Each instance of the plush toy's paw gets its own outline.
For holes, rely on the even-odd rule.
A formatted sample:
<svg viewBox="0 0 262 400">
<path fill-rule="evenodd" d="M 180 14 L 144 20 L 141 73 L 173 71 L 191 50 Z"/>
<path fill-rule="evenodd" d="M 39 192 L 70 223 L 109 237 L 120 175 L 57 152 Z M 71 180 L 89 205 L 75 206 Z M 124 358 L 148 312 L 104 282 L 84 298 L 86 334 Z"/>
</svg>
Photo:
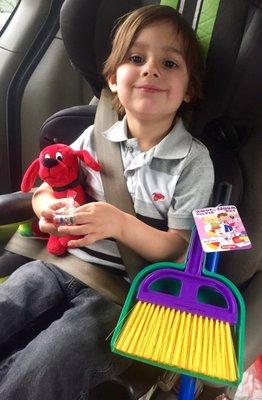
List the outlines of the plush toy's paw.
<svg viewBox="0 0 262 400">
<path fill-rule="evenodd" d="M 51 236 L 48 241 L 47 246 L 47 251 L 52 254 L 58 256 L 65 254 L 66 250 L 66 247 L 60 242 L 60 238 L 52 236 Z"/>
</svg>

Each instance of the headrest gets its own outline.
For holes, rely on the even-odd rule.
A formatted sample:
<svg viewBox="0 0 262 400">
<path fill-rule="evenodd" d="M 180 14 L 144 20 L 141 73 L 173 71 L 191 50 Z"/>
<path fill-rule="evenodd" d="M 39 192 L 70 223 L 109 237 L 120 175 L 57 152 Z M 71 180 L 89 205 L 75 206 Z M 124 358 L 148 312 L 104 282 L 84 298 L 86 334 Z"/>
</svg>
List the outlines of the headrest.
<svg viewBox="0 0 262 400">
<path fill-rule="evenodd" d="M 60 18 L 60 24 L 62 36 L 66 50 L 72 63 L 84 76 L 92 87 L 94 93 L 98 98 L 104 83 L 101 74 L 103 64 L 110 52 L 111 46 L 111 32 L 117 18 L 130 11 L 148 4 L 160 3 L 159 1 L 137 0 L 65 0 L 61 9 Z"/>
<path fill-rule="evenodd" d="M 96 110 L 96 106 L 92 105 L 84 105 L 72 107 L 59 111 L 48 118 L 43 124 L 40 130 L 40 148 L 41 150 L 45 147 L 52 144 L 59 143 L 63 143 L 69 145 L 76 140 L 79 136 L 86 128 L 94 123 L 95 114 Z"/>
</svg>

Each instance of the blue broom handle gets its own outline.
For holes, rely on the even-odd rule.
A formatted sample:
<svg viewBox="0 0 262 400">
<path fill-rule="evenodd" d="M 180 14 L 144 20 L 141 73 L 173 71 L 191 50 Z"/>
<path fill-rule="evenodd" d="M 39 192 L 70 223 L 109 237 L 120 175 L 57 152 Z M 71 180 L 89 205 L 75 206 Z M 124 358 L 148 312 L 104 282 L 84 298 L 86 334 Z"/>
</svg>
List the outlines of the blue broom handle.
<svg viewBox="0 0 262 400">
<path fill-rule="evenodd" d="M 209 271 L 211 272 L 215 272 L 217 271 L 217 267 L 220 259 L 220 252 L 211 252 L 213 253 L 208 253 L 207 255 L 205 268 Z"/>
<path fill-rule="evenodd" d="M 180 387 L 179 391 L 178 400 L 192 400 L 196 397 L 195 396 L 196 378 L 193 378 L 189 376 L 185 375 L 181 375 L 180 378 Z"/>
<path fill-rule="evenodd" d="M 180 388 L 178 398 L 178 400 L 194 400 L 195 396 L 196 383 L 197 379 L 186 375 L 181 375 L 180 382 Z M 220 259 L 220 253 L 218 252 L 213 252 L 207 254 L 205 267 L 208 271 L 215 272 L 217 271 L 217 267 Z"/>
<path fill-rule="evenodd" d="M 196 379 L 185 375 L 181 375 L 180 388 L 178 398 L 178 400 L 194 400 L 195 396 Z M 232 186 L 229 182 L 224 181 L 219 183 L 216 198 L 214 204 L 222 204 L 226 205 L 229 204 L 230 198 L 231 198 Z M 220 258 L 220 252 L 213 252 L 207 254 L 205 266 L 206 269 L 211 272 L 216 272 L 217 268 Z"/>
</svg>

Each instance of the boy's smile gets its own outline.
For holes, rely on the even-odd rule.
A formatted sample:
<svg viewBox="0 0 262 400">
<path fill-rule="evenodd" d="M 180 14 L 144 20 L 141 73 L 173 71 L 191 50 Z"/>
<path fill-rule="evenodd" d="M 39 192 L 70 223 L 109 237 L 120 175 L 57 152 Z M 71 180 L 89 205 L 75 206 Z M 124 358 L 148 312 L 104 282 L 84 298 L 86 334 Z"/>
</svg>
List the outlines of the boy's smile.
<svg viewBox="0 0 262 400">
<path fill-rule="evenodd" d="M 135 86 L 135 88 L 141 90 L 143 92 L 148 93 L 146 92 L 151 93 L 156 93 L 163 92 L 164 90 L 157 87 L 158 86 L 144 84 L 144 85 Z"/>
<path fill-rule="evenodd" d="M 187 68 L 183 54 L 183 50 L 181 41 L 172 24 L 165 21 L 161 21 L 148 26 L 139 33 L 134 43 L 128 53 L 123 63 L 118 68 L 115 76 L 110 79 L 109 83 L 111 90 L 117 92 L 119 99 L 125 109 L 129 125 L 132 124 L 132 119 L 139 120 L 145 122 L 150 119 L 151 122 L 162 120 L 171 125 L 178 109 L 183 101 L 189 102 L 190 98 L 188 91 L 189 78 Z"/>
</svg>

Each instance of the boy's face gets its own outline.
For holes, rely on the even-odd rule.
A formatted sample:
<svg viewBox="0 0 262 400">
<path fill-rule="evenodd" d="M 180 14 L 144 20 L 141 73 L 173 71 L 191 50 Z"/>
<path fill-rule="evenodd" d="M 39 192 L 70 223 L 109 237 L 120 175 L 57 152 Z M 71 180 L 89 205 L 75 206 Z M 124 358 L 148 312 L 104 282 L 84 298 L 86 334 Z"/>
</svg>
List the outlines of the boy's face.
<svg viewBox="0 0 262 400">
<path fill-rule="evenodd" d="M 170 120 L 171 124 L 178 109 L 183 101 L 190 102 L 190 96 L 188 90 L 189 78 L 187 68 L 183 54 L 182 44 L 178 37 L 172 24 L 162 21 L 148 26 L 141 31 L 128 53 L 125 61 L 118 68 L 115 76 L 112 76 L 109 81 L 109 85 L 112 91 L 117 92 L 120 101 L 125 109 L 128 118 L 157 120 L 162 119 Z"/>
</svg>

